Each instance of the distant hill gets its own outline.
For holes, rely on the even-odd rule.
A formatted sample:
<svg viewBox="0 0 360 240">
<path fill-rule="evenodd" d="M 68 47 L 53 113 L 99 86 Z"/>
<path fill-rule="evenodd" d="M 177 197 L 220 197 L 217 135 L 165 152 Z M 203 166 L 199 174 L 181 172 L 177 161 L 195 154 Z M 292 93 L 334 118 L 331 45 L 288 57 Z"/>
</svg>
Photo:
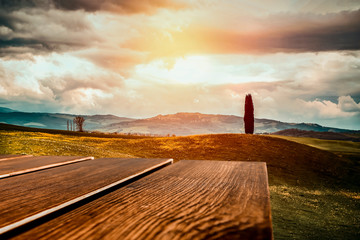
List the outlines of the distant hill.
<svg viewBox="0 0 360 240">
<path fill-rule="evenodd" d="M 322 132 L 310 131 L 295 129 L 287 129 L 285 130 L 284 130 L 272 133 L 274 135 L 288 136 L 295 137 L 306 137 L 322 139 L 329 140 L 344 140 L 349 141 L 360 142 L 360 131 L 348 132 L 340 133 L 342 132 Z"/>
<path fill-rule="evenodd" d="M 41 128 L 52 129 L 67 130 L 67 120 L 73 120 L 76 115 L 71 114 L 51 113 L 34 113 L 11 111 L 2 111 L 3 107 L 0 111 L 0 122 L 5 123 L 23 126 Z M 105 126 L 107 126 L 113 123 L 118 123 L 124 121 L 132 120 L 133 119 L 119 117 L 112 115 L 90 115 L 88 116 L 82 116 L 86 119 L 85 126 L 85 130 L 96 130 Z"/>
<path fill-rule="evenodd" d="M 231 115 L 219 115 L 195 113 L 176 113 L 178 114 L 160 115 L 145 119 L 139 119 L 131 121 L 125 121 L 112 124 L 106 127 L 108 130 L 122 132 L 134 132 L 158 134 L 164 135 L 169 134 L 183 135 L 206 134 L 229 133 L 244 133 L 244 128 L 243 117 Z M 354 132 L 350 130 L 324 127 L 317 124 L 301 123 L 288 123 L 267 119 L 255 119 L 255 133 L 270 133 L 280 131 L 286 129 L 297 129 L 324 132 Z"/>
<path fill-rule="evenodd" d="M 16 111 L 9 108 L 0 107 L 0 113 L 7 113 L 12 112 L 16 112 Z"/>
<path fill-rule="evenodd" d="M 184 135 L 206 134 L 229 133 L 244 133 L 243 117 L 231 115 L 223 115 L 192 113 L 175 113 L 177 114 L 161 115 L 144 119 L 137 119 L 122 117 L 111 115 L 81 115 L 86 119 L 85 124 L 85 130 L 90 131 L 115 132 L 120 133 L 130 133 L 157 134 L 161 135 L 174 134 L 179 136 Z M 6 108 L 0 108 L 0 122 L 4 123 L 30 127 L 53 129 L 66 130 L 67 126 L 67 120 L 72 120 L 76 115 L 72 114 L 50 113 L 35 113 L 21 112 Z M 255 119 L 255 133 L 271 133 L 289 129 L 296 129 L 309 131 L 342 133 L 355 131 L 325 127 L 317 124 L 305 123 L 289 123 L 266 119 Z"/>
</svg>

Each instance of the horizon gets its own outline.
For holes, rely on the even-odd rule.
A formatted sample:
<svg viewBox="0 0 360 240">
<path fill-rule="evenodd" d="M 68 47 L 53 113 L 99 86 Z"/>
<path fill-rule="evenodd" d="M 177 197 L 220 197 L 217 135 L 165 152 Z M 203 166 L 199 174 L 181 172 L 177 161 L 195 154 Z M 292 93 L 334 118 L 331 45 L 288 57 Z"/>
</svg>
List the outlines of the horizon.
<svg viewBox="0 0 360 240">
<path fill-rule="evenodd" d="M 12 110 L 16 112 L 27 113 L 51 114 L 60 114 L 78 116 L 107 116 L 109 115 L 121 118 L 127 118 L 137 120 L 154 118 L 160 116 L 174 115 L 181 114 L 190 114 L 211 115 L 231 116 L 236 117 L 243 118 L 245 117 L 241 115 L 225 114 L 213 114 L 209 113 L 193 112 L 180 112 L 164 114 L 159 114 L 151 116 L 138 118 L 136 117 L 132 117 L 110 114 L 87 114 L 79 115 L 72 113 L 51 112 L 30 112 L 20 111 L 15 109 L 7 108 L 8 109 Z M 336 128 L 338 127 L 327 126 L 312 122 L 286 122 L 275 119 L 265 118 L 259 118 L 255 117 L 255 120 L 267 120 L 286 123 L 293 124 L 310 124 L 308 125 L 316 124 L 322 127 L 332 128 Z M 340 129 L 354 131 L 360 131 L 360 129 L 341 128 L 337 128 Z M 7 107 L 1 107 L 0 105 L 0 108 L 5 108 Z"/>
<path fill-rule="evenodd" d="M 311 123 L 334 128 L 360 130 L 360 1 L 318 0 L 309 2 L 274 0 L 269 7 L 261 1 L 204 1 L 200 0 L 120 1 L 107 0 L 101 1 L 35 1 L 0 1 L 0 65 L 0 106 L 24 112 L 39 112 L 84 115 L 111 115 L 134 118 L 146 118 L 183 112 L 194 113 L 244 116 L 245 94 L 252 94 L 256 118 L 292 123 Z"/>
</svg>

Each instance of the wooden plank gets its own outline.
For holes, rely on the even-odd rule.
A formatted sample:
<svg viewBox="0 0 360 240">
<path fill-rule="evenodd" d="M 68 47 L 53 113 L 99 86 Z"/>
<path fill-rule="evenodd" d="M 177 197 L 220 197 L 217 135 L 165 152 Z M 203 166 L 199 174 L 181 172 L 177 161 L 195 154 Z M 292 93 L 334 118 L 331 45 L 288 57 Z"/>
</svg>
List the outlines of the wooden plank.
<svg viewBox="0 0 360 240">
<path fill-rule="evenodd" d="M 114 159 L 98 159 L 91 161 L 87 161 L 76 164 L 63 166 L 58 168 L 54 168 L 1 180 L 0 183 L 0 234 L 4 234 L 21 226 L 83 200 L 109 188 L 142 174 L 152 170 L 156 167 L 172 163 L 172 159 Z"/>
<path fill-rule="evenodd" d="M 15 159 L 17 158 L 21 158 L 32 157 L 32 155 L 0 155 L 0 161 L 9 160 Z"/>
<path fill-rule="evenodd" d="M 272 231 L 266 163 L 252 162 L 196 161 L 181 161 L 174 164 L 82 206 L 47 222 L 17 236 L 13 239 L 173 239 L 272 239 Z"/>
<path fill-rule="evenodd" d="M 20 158 L 16 158 L 11 161 L 0 161 L 0 179 L 32 172 L 41 170 L 51 168 L 83 161 L 89 160 L 93 160 L 95 158 L 91 157 L 67 156 L 39 156 L 35 157 Z"/>
</svg>

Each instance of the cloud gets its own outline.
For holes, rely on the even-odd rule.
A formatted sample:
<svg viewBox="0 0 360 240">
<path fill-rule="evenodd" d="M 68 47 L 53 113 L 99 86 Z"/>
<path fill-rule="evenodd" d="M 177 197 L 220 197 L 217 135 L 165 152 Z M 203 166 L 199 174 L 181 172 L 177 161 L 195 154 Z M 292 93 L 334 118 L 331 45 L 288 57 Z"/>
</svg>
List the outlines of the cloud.
<svg viewBox="0 0 360 240">
<path fill-rule="evenodd" d="M 154 12 L 155 9 L 160 8 L 180 9 L 185 7 L 185 4 L 178 1 L 168 0 L 144 0 L 140 1 L 126 0 L 90 0 L 53 0 L 54 4 L 57 8 L 68 10 L 79 10 L 79 9 L 91 12 L 93 12 L 101 10 L 120 13 L 149 13 Z"/>
<path fill-rule="evenodd" d="M 69 11 L 83 10 L 87 12 L 105 11 L 130 14 L 133 13 L 153 13 L 156 9 L 161 8 L 180 9 L 186 6 L 184 2 L 172 0 L 143 0 L 139 1 L 129 0 L 0 0 L 0 7 L 9 11 L 15 11 L 20 9 L 29 8 L 41 8 L 47 10 L 54 8 Z"/>
<path fill-rule="evenodd" d="M 21 76 L 26 76 L 28 72 L 24 72 L 24 66 L 29 65 L 29 60 L 16 68 L 16 61 L 13 61 L 13 65 L 4 65 L 0 78 L 9 80 L 0 82 L 0 102 L 18 110 L 33 111 L 67 112 L 81 114 L 99 114 L 112 113 L 120 116 L 137 117 L 149 117 L 159 114 L 166 114 L 180 112 L 197 112 L 217 114 L 232 114 L 242 116 L 244 111 L 244 98 L 247 93 L 251 93 L 254 101 L 256 117 L 274 119 L 289 122 L 313 122 L 328 126 L 359 129 L 360 103 L 355 103 L 354 96 L 343 95 L 332 101 L 320 99 L 310 100 L 306 99 L 322 94 L 320 81 L 317 88 L 312 87 L 308 88 L 306 84 L 301 85 L 295 80 L 264 82 L 227 83 L 220 84 L 200 83 L 183 83 L 169 80 L 165 81 L 153 81 L 150 75 L 145 75 L 123 79 L 120 75 L 112 74 L 85 61 L 72 57 L 65 58 L 61 55 L 56 55 L 51 58 L 44 56 L 42 61 L 37 58 L 36 63 L 28 69 L 39 73 L 33 78 L 27 78 L 24 83 Z M 80 67 L 83 73 L 80 77 L 71 73 Z M 279 61 L 291 62 L 289 59 L 285 61 L 281 56 L 278 60 L 273 56 L 274 65 Z M 259 62 L 266 63 L 266 58 L 257 58 Z M 41 69 L 53 69 L 52 71 L 38 72 Z M 296 69 L 292 70 L 288 75 L 293 75 Z M 331 56 L 322 56 L 327 57 L 331 60 Z M 294 57 L 299 60 L 299 56 Z M 69 65 L 64 65 L 66 61 Z"/>
<path fill-rule="evenodd" d="M 34 0 L 32 1 L 1 1 L 0 20 L 0 57 L 7 58 L 19 58 L 56 52 L 76 51 L 86 49 L 99 49 L 95 55 L 93 51 L 87 55 L 92 61 L 110 69 L 114 69 L 114 62 L 130 62 L 124 68 L 129 69 L 138 63 L 150 61 L 157 58 L 182 56 L 196 54 L 266 54 L 280 52 L 294 53 L 360 49 L 360 10 L 324 14 L 306 13 L 273 13 L 264 17 L 240 15 L 236 22 L 219 9 L 217 19 L 219 23 L 214 25 L 213 14 L 217 13 L 209 11 L 201 5 L 191 10 L 177 11 L 161 11 L 154 15 L 122 15 L 128 13 L 145 12 L 160 8 L 176 9 L 177 4 L 183 5 L 184 1 L 169 1 L 165 0 L 151 1 L 114 1 L 110 0 L 98 1 L 52 1 Z M 130 57 L 128 52 L 138 53 Z M 102 12 L 95 14 L 90 13 L 98 10 Z M 81 9 L 85 11 L 72 11 Z"/>
<path fill-rule="evenodd" d="M 68 13 L 57 10 L 51 10 L 47 11 L 43 9 L 23 9 L 20 11 L 6 12 L 3 8 L 0 11 L 0 57 L 8 59 L 15 58 L 22 58 L 26 53 L 28 56 L 41 55 L 56 52 L 60 52 L 71 51 L 86 48 L 97 42 L 101 42 L 102 38 L 92 29 L 91 25 L 86 19 L 85 14 L 80 12 L 72 13 Z"/>
<path fill-rule="evenodd" d="M 294 122 L 315 122 L 325 125 L 344 127 L 344 121 L 354 128 L 358 128 L 360 89 L 359 79 L 360 75 L 360 10 L 353 1 L 299 1 L 287 2 L 276 0 L 274 5 L 265 7 L 262 1 L 190 1 L 180 0 L 136 1 L 132 0 L 76 1 L 19 0 L 9 1 L 0 0 L 0 103 L 22 110 L 59 111 L 82 113 L 111 113 L 123 116 L 143 117 L 185 111 L 243 115 L 243 99 L 246 93 L 253 94 L 256 116 Z M 192 8 L 181 8 L 184 2 Z"/>
<path fill-rule="evenodd" d="M 220 24 L 212 24 L 211 16 L 206 17 L 209 21 L 192 22 L 178 29 L 170 29 L 157 31 L 156 29 L 144 29 L 142 35 L 128 42 L 127 46 L 130 48 L 149 52 L 155 57 L 181 56 L 195 54 L 264 54 L 280 52 L 294 53 L 305 52 L 337 51 L 344 50 L 356 50 L 360 49 L 360 10 L 354 11 L 345 11 L 337 13 L 319 14 L 295 14 L 291 13 L 287 14 L 275 14 L 262 18 L 249 17 L 249 20 L 240 18 L 238 23 L 233 28 L 232 22 L 227 22 L 226 16 L 219 18 Z M 142 38 L 146 35 L 146 41 Z"/>
<path fill-rule="evenodd" d="M 333 119 L 341 117 L 350 117 L 354 115 L 353 113 L 346 112 L 342 111 L 341 107 L 337 104 L 330 101 L 324 100 L 305 101 L 300 99 L 297 99 L 298 105 L 300 109 L 304 109 L 300 112 L 307 118 L 314 118 L 314 117 L 318 118 Z"/>
<path fill-rule="evenodd" d="M 246 93 L 252 93 L 255 109 L 255 117 L 274 119 L 286 122 L 294 122 L 299 123 L 303 122 L 312 123 L 318 123 L 325 126 L 353 129 L 360 129 L 359 123 L 360 115 L 360 103 L 356 103 L 351 95 L 337 97 L 337 101 L 332 101 L 319 99 L 311 100 L 305 100 L 301 93 L 292 88 L 293 83 L 289 81 L 283 82 L 267 83 L 249 83 L 236 85 L 218 86 L 216 90 L 214 89 L 213 95 L 221 96 L 221 92 L 227 92 L 233 99 L 237 105 L 238 112 L 243 112 L 243 108 L 242 104 Z M 231 106 L 231 99 L 220 99 L 227 106 Z M 316 96 L 316 91 L 312 94 Z"/>
<path fill-rule="evenodd" d="M 359 123 L 360 115 L 360 103 L 356 103 L 351 96 L 339 96 L 337 103 L 325 100 L 318 99 L 313 101 L 306 101 L 299 99 L 296 100 L 297 106 L 290 114 L 294 115 L 295 114 L 305 122 L 316 122 L 326 126 L 331 126 L 340 128 L 353 129 L 360 129 Z"/>
<path fill-rule="evenodd" d="M 94 76 L 82 76 L 82 78 L 75 77 L 70 75 L 60 76 L 52 76 L 39 80 L 40 88 L 45 91 L 50 90 L 54 98 L 62 98 L 64 94 L 68 92 L 75 91 L 81 89 L 85 89 L 99 91 L 105 93 L 110 93 L 113 88 L 117 88 L 121 87 L 122 83 L 122 77 L 118 75 L 114 74 L 107 74 L 98 74 Z"/>
<path fill-rule="evenodd" d="M 147 61 L 147 57 L 144 53 L 125 49 L 118 48 L 110 49 L 102 48 L 104 49 L 96 48 L 91 48 L 83 50 L 74 52 L 74 56 L 85 59 L 92 62 L 98 66 L 120 74 L 124 77 L 129 77 L 132 71 L 133 67 L 138 64 L 143 63 Z"/>
<path fill-rule="evenodd" d="M 345 11 L 337 13 L 330 13 L 321 15 L 309 14 L 303 14 L 296 16 L 289 16 L 288 14 L 271 17 L 269 19 L 269 23 L 275 28 L 279 25 L 280 31 L 275 30 L 274 32 L 270 31 L 270 34 L 277 34 L 270 38 L 270 43 L 273 48 L 283 49 L 296 52 L 309 51 L 322 51 L 345 50 L 355 50 L 360 49 L 360 10 L 355 11 Z"/>
<path fill-rule="evenodd" d="M 0 8 L 7 11 L 14 11 L 23 8 L 32 8 L 41 6 L 44 7 L 49 5 L 48 1 L 40 0 L 0 0 Z"/>
<path fill-rule="evenodd" d="M 87 100 L 84 105 L 90 102 L 97 102 L 93 99 L 100 97 L 105 97 L 112 96 L 111 92 L 123 86 L 123 77 L 116 73 L 107 71 L 94 65 L 90 62 L 74 57 L 68 54 L 54 54 L 46 56 L 39 56 L 31 60 L 14 60 L 0 61 L 0 99 L 15 104 L 23 103 L 27 101 L 36 107 L 39 104 L 43 104 L 48 107 L 50 106 L 57 109 L 64 109 L 71 108 L 72 105 L 81 106 L 82 104 L 79 99 Z M 76 71 L 80 69 L 84 72 L 79 76 Z"/>
<path fill-rule="evenodd" d="M 135 52 L 138 50 L 133 50 L 122 47 L 124 40 L 130 41 L 133 35 L 137 35 L 138 29 L 142 28 L 146 28 L 151 16 L 142 14 L 132 15 L 123 15 L 121 11 L 128 13 L 150 12 L 160 7 L 168 7 L 171 9 L 178 5 L 178 1 L 174 2 L 165 0 L 153 1 L 47 1 L 36 0 L 32 1 L 0 1 L 0 57 L 8 59 L 16 58 L 20 59 L 24 57 L 30 58 L 33 56 L 47 54 L 53 52 L 57 53 L 90 49 L 92 53 L 87 53 L 90 59 L 106 67 L 113 68 L 111 58 L 117 62 L 121 61 L 138 62 L 139 55 L 144 53 L 139 53 L 129 59 L 129 52 Z M 113 5 L 115 10 L 121 12 L 110 12 L 102 11 L 96 14 L 92 14 L 92 5 L 96 6 L 99 11 Z M 82 9 L 87 11 L 73 11 L 71 10 Z M 93 50 L 98 48 L 98 52 Z"/>
<path fill-rule="evenodd" d="M 350 96 L 341 96 L 340 98 L 339 96 L 338 103 L 339 107 L 343 112 L 356 113 L 360 114 L 360 103 L 356 103 L 352 97 Z"/>
</svg>

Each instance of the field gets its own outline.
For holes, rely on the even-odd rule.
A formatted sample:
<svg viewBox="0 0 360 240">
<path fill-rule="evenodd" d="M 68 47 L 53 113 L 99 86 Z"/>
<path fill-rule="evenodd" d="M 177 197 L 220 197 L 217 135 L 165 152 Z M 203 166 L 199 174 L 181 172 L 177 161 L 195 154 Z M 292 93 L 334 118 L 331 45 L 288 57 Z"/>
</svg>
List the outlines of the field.
<svg viewBox="0 0 360 240">
<path fill-rule="evenodd" d="M 340 156 L 344 155 L 349 157 L 352 158 L 356 158 L 360 156 L 360 142 L 345 141 L 333 140 L 325 140 L 307 137 L 298 137 L 278 136 L 274 136 L 307 145 L 318 148 L 324 150 L 332 152 Z"/>
<path fill-rule="evenodd" d="M 69 133 L 65 131 L 53 132 L 30 132 L 25 129 L 17 129 L 3 128 L 0 132 L 0 154 L 64 155 L 84 155 L 98 157 L 137 157 L 160 158 L 172 158 L 176 161 L 183 159 L 199 159 L 233 161 L 265 161 L 268 167 L 274 233 L 275 239 L 360 239 L 360 188 L 359 184 L 360 176 L 360 160 L 359 145 L 341 141 L 331 142 L 324 140 L 252 135 L 234 134 L 199 135 L 184 137 L 167 137 L 160 138 L 119 136 L 115 137 L 98 135 Z"/>
</svg>

